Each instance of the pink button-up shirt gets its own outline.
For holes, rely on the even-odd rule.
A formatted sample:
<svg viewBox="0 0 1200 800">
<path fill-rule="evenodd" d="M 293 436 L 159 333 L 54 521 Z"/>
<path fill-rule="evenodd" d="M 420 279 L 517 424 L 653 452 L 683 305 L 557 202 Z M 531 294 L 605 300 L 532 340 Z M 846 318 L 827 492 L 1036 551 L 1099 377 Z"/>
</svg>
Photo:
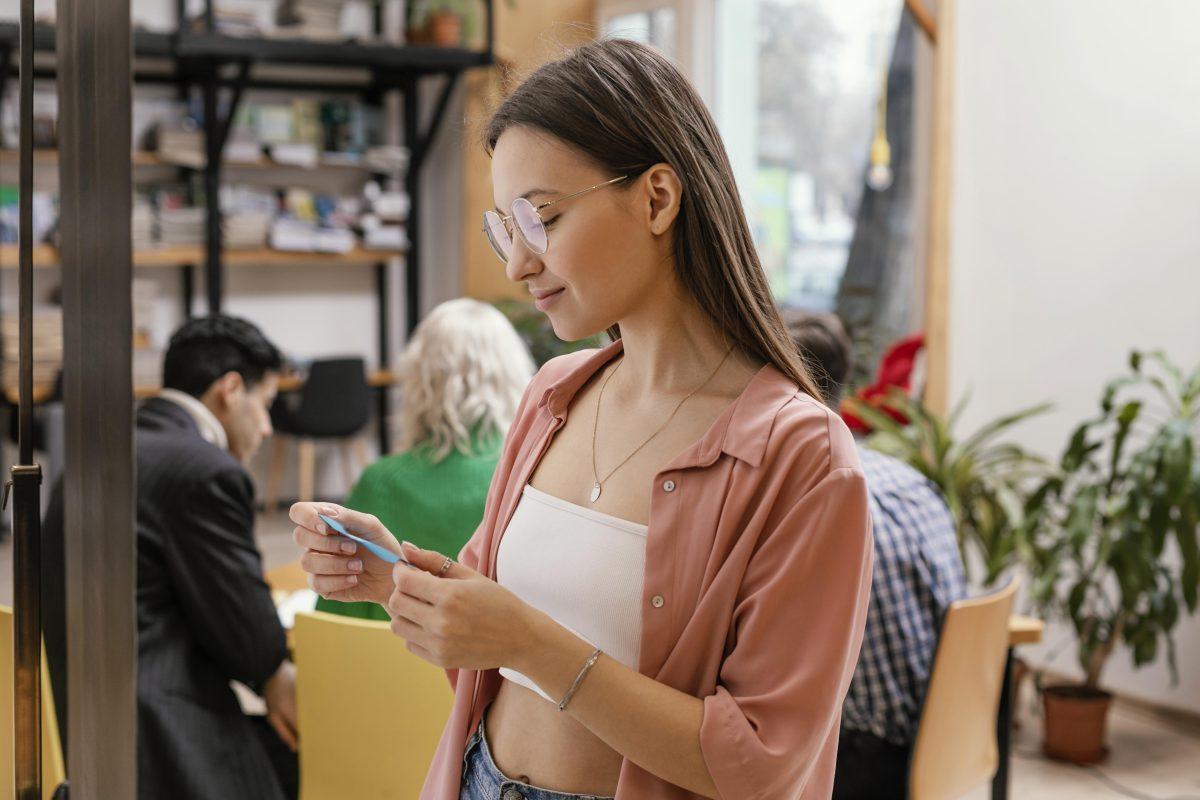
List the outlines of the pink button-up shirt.
<svg viewBox="0 0 1200 800">
<path fill-rule="evenodd" d="M 704 702 L 699 741 L 710 774 L 723 800 L 784 800 L 828 798 L 832 789 L 842 703 L 855 667 L 865 624 L 872 567 L 872 549 L 866 485 L 851 436 L 841 420 L 770 365 L 763 367 L 702 438 L 654 476 L 646 545 L 639 672 Z M 483 521 L 458 558 L 462 563 L 495 579 L 496 553 L 524 488 L 566 417 L 576 391 L 622 349 L 620 343 L 553 359 L 538 372 L 526 392 L 509 433 L 488 496 Z M 502 683 L 498 671 L 447 670 L 456 698 L 421 794 L 422 800 L 458 800 L 466 743 Z M 625 759 L 619 775 L 616 800 L 682 800 L 699 796 L 661 779 Z"/>
</svg>

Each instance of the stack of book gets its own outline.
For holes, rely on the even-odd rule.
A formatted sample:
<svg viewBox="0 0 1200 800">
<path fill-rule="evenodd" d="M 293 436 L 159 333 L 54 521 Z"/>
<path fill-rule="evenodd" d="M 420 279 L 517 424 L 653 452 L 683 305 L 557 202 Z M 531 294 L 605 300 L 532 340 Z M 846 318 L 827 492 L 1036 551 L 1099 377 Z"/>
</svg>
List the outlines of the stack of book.
<svg viewBox="0 0 1200 800">
<path fill-rule="evenodd" d="M 61 369 L 63 358 L 62 315 L 60 308 L 46 306 L 35 309 L 33 317 L 33 380 L 35 385 L 54 383 Z M 17 389 L 19 382 L 19 319 L 16 308 L 7 308 L 0 323 L 0 335 L 3 341 L 3 359 L 0 365 L 1 381 L 6 391 Z"/>
<path fill-rule="evenodd" d="M 168 163 L 195 169 L 203 169 L 206 162 L 204 137 L 203 133 L 192 119 L 186 117 L 181 123 L 173 125 L 160 125 L 157 134 L 157 153 L 160 159 Z"/>
<path fill-rule="evenodd" d="M 154 208 L 150 198 L 140 195 L 134 197 L 132 213 L 132 246 L 135 251 L 153 248 L 157 243 L 156 222 Z"/>
<path fill-rule="evenodd" d="M 343 0 L 283 0 L 277 13 L 276 21 L 279 27 L 273 32 L 277 35 L 292 38 L 306 38 L 322 40 L 336 40 L 345 38 L 341 28 L 341 19 L 343 7 Z"/>
<path fill-rule="evenodd" d="M 222 215 L 223 244 L 228 249 L 253 249 L 262 247 L 266 241 L 278 204 L 275 194 L 269 190 L 247 185 L 222 186 L 220 198 Z"/>
<path fill-rule="evenodd" d="M 162 245 L 170 247 L 185 247 L 203 245 L 205 238 L 206 209 L 197 207 L 160 209 L 160 241 Z"/>
<path fill-rule="evenodd" d="M 205 240 L 206 211 L 202 203 L 192 204 L 186 186 L 180 185 L 162 185 L 155 189 L 155 204 L 157 208 L 159 241 L 163 246 L 178 247 L 201 246 Z"/>
</svg>

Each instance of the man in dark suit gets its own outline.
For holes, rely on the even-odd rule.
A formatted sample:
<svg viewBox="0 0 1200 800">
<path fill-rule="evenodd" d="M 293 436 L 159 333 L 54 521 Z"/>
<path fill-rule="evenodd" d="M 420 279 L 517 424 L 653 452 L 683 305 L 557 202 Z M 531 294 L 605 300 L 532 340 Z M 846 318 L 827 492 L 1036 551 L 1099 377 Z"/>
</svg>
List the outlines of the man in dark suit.
<svg viewBox="0 0 1200 800">
<path fill-rule="evenodd" d="M 263 577 L 261 559 L 254 540 L 254 485 L 245 465 L 271 431 L 269 409 L 276 394 L 282 361 L 279 351 L 251 323 L 221 314 L 189 321 L 173 335 L 164 361 L 163 392 L 143 404 L 137 414 L 138 787 L 140 800 L 283 800 L 294 778 L 276 766 L 296 744 L 294 669 L 287 657 L 285 635 Z M 61 594 L 46 607 L 46 642 L 54 687 L 65 719 L 65 625 Z M 61 562 L 63 516 L 61 484 L 54 490 L 45 525 L 48 561 Z M 237 680 L 263 696 L 274 732 L 244 714 L 229 682 Z"/>
</svg>

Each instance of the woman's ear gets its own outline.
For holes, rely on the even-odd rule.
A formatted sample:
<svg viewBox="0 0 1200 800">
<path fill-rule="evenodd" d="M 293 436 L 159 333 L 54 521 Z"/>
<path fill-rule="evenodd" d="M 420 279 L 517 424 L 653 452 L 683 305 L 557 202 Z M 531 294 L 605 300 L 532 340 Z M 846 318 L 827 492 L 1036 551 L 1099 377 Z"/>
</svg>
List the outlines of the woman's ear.
<svg viewBox="0 0 1200 800">
<path fill-rule="evenodd" d="M 668 231 L 678 215 L 682 199 L 682 184 L 676 172 L 669 164 L 661 163 L 653 166 L 644 173 L 643 178 L 648 204 L 648 220 L 652 234 L 661 235 Z"/>
</svg>

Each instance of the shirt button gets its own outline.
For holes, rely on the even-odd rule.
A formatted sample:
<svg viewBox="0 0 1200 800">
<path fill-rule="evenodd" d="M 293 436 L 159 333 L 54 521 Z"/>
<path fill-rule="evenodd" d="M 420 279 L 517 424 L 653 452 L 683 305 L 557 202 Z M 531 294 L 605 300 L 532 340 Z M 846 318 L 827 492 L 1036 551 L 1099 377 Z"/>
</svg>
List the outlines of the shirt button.
<svg viewBox="0 0 1200 800">
<path fill-rule="evenodd" d="M 664 491 L 669 493 L 674 491 L 676 488 L 676 483 L 672 480 L 668 479 L 663 483 L 662 487 Z"/>
<path fill-rule="evenodd" d="M 524 797 L 519 790 L 510 787 L 503 793 L 502 800 L 524 800 Z"/>
<path fill-rule="evenodd" d="M 651 601 L 651 605 L 655 608 L 662 608 L 665 603 L 665 598 L 661 595 L 655 595 Z"/>
</svg>

